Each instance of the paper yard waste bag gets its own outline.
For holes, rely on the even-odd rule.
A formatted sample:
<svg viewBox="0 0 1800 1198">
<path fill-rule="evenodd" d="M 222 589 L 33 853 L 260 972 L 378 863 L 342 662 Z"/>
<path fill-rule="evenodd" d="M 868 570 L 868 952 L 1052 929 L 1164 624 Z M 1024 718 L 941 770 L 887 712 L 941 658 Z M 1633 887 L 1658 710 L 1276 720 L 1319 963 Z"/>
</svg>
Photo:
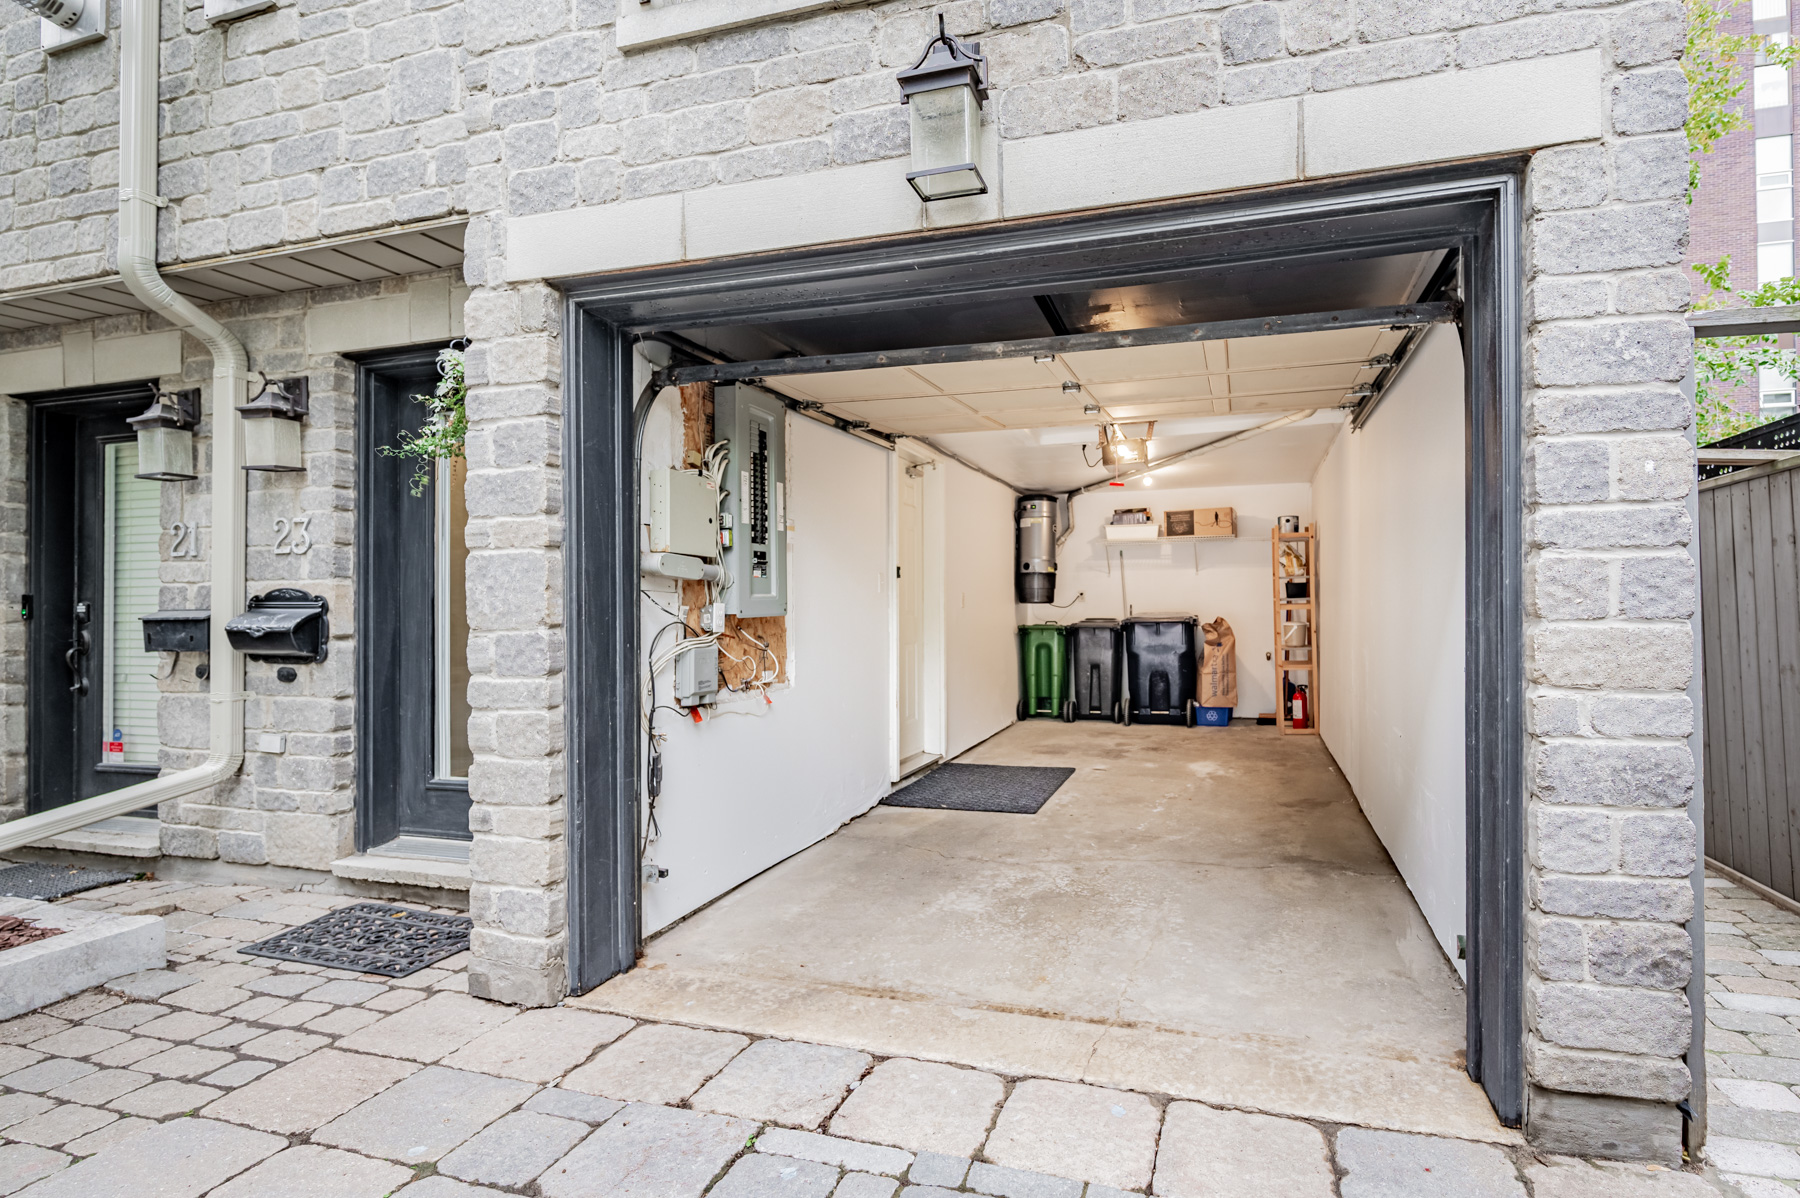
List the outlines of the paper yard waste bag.
<svg viewBox="0 0 1800 1198">
<path fill-rule="evenodd" d="M 1197 697 L 1200 706 L 1231 708 L 1237 706 L 1237 692 L 1235 662 L 1235 636 L 1229 624 L 1222 616 L 1201 626 L 1204 638 L 1203 661 Z"/>
</svg>

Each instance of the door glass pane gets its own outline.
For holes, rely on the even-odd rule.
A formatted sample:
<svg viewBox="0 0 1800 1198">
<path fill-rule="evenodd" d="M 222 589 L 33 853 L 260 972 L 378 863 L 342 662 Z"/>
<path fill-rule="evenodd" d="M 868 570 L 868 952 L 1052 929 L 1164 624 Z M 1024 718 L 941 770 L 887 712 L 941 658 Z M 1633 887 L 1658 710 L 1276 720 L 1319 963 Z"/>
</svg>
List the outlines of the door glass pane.
<svg viewBox="0 0 1800 1198">
<path fill-rule="evenodd" d="M 160 483 L 136 478 L 138 455 L 135 440 L 104 445 L 105 476 L 102 616 L 103 721 L 107 732 L 102 759 L 107 764 L 156 765 L 158 753 L 156 654 L 144 652 L 141 616 L 157 610 L 160 578 Z"/>
<path fill-rule="evenodd" d="M 436 773 L 439 778 L 466 778 L 472 759 L 468 738 L 469 709 L 468 624 L 465 586 L 467 551 L 465 532 L 467 521 L 465 498 L 466 461 L 458 457 L 439 461 L 435 491 L 437 559 L 436 576 L 436 733 L 435 738 Z"/>
</svg>

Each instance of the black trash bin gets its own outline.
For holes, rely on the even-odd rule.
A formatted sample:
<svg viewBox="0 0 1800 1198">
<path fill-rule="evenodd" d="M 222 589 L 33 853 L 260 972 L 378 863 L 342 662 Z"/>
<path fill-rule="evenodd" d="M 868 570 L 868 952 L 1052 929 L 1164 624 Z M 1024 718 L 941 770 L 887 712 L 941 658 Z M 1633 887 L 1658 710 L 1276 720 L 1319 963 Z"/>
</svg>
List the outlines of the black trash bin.
<svg viewBox="0 0 1800 1198">
<path fill-rule="evenodd" d="M 1198 678 L 1197 617 L 1188 615 L 1133 616 L 1124 622 L 1127 692 L 1124 703 L 1124 722 L 1159 723 L 1193 726 L 1195 721 L 1194 704 Z"/>
<path fill-rule="evenodd" d="M 1065 701 L 1062 716 L 1066 722 L 1083 719 L 1122 721 L 1121 688 L 1122 629 L 1118 620 L 1090 618 L 1068 626 L 1070 669 L 1070 697 Z"/>
</svg>

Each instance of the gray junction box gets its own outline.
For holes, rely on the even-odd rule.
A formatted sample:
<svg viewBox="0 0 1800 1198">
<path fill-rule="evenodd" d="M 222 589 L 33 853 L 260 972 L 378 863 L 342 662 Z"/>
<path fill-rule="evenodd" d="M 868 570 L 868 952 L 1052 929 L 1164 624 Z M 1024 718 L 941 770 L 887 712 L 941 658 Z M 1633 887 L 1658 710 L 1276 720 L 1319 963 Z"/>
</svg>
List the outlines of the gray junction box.
<svg viewBox="0 0 1800 1198">
<path fill-rule="evenodd" d="M 721 384 L 715 388 L 714 437 L 730 442 L 730 456 L 724 486 L 729 493 L 724 506 L 731 524 L 722 530 L 731 540 L 722 557 L 732 581 L 724 596 L 727 614 L 752 617 L 785 615 L 788 609 L 786 516 L 785 512 L 786 406 L 774 395 L 743 384 Z"/>
</svg>

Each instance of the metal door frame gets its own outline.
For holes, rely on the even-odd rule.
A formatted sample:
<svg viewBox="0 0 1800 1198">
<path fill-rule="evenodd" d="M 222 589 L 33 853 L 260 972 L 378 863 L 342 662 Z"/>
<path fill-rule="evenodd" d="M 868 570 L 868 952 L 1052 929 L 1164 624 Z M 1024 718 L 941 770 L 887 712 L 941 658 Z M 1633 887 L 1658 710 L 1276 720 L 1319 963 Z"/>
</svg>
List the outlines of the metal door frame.
<svg viewBox="0 0 1800 1198">
<path fill-rule="evenodd" d="M 1521 181 L 1527 159 L 1511 157 L 1231 195 L 630 271 L 564 282 L 564 432 L 570 988 L 578 994 L 633 966 L 639 944 L 637 829 L 641 771 L 638 725 L 638 598 L 636 449 L 642 420 L 631 344 L 638 333 L 860 311 L 1007 291 L 1026 294 L 1211 266 L 1455 247 L 1462 254 L 1467 411 L 1466 714 L 1468 900 L 1468 1071 L 1485 1087 L 1503 1124 L 1520 1125 L 1524 1106 L 1524 699 Z"/>
</svg>

